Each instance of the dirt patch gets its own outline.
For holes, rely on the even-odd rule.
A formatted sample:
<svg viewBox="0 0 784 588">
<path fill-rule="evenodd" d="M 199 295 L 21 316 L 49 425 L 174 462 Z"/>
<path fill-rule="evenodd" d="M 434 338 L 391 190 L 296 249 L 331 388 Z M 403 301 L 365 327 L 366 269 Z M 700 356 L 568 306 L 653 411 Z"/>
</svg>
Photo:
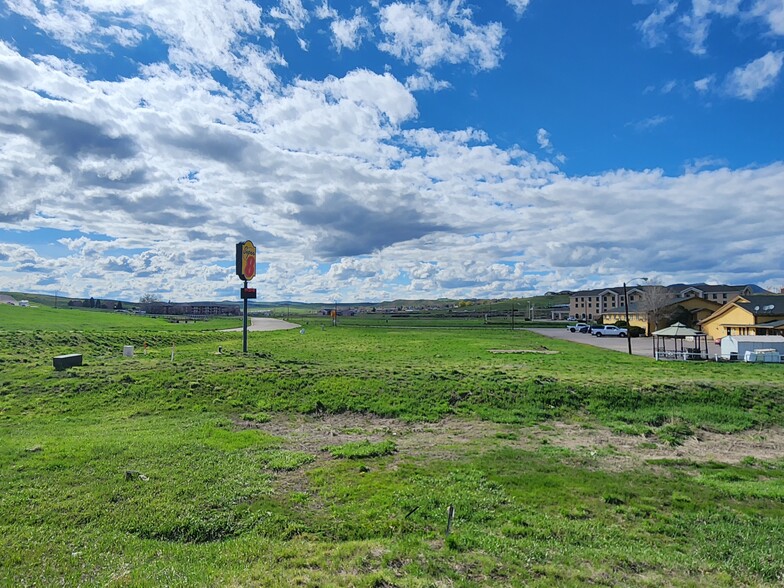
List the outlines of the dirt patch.
<svg viewBox="0 0 784 588">
<path fill-rule="evenodd" d="M 485 421 L 448 418 L 436 423 L 406 423 L 399 420 L 362 414 L 346 414 L 315 416 L 301 415 L 281 415 L 266 423 L 239 421 L 237 425 L 247 428 L 257 428 L 283 439 L 285 448 L 307 452 L 317 456 L 316 464 L 332 458 L 324 447 L 367 439 L 374 442 L 391 439 L 396 444 L 400 458 L 417 457 L 428 459 L 452 459 L 469 454 L 479 454 L 504 446 L 536 451 L 545 445 L 567 449 L 592 459 L 597 468 L 614 470 L 632 469 L 656 459 L 682 459 L 697 462 L 712 461 L 736 464 L 748 456 L 763 460 L 784 459 L 784 430 L 780 428 L 748 431 L 734 434 L 723 434 L 701 431 L 686 439 L 681 446 L 672 447 L 653 438 L 619 434 L 602 427 L 557 422 L 534 426 L 505 425 Z"/>
<path fill-rule="evenodd" d="M 530 433 L 535 440 L 568 449 L 593 454 L 609 469 L 630 469 L 652 460 L 675 459 L 703 462 L 737 463 L 747 457 L 768 461 L 784 459 L 784 430 L 779 427 L 761 430 L 753 430 L 730 434 L 723 434 L 699 430 L 692 436 L 685 439 L 681 445 L 673 447 L 654 438 L 619 434 L 602 427 L 590 428 L 568 423 L 552 423 L 534 429 Z"/>
</svg>

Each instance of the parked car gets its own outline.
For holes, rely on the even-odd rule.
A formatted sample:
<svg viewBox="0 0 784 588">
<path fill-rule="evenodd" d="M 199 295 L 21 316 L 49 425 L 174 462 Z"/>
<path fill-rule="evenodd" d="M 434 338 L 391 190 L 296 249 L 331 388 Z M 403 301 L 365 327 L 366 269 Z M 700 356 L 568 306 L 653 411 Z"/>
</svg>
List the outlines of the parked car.
<svg viewBox="0 0 784 588">
<path fill-rule="evenodd" d="M 628 337 L 628 330 L 625 328 L 618 327 L 614 325 L 603 325 L 592 328 L 591 334 L 598 337 L 609 336 Z"/>
<path fill-rule="evenodd" d="M 590 332 L 591 328 L 587 323 L 577 323 L 573 325 L 566 325 L 567 330 L 573 333 L 575 332 L 586 333 Z"/>
</svg>

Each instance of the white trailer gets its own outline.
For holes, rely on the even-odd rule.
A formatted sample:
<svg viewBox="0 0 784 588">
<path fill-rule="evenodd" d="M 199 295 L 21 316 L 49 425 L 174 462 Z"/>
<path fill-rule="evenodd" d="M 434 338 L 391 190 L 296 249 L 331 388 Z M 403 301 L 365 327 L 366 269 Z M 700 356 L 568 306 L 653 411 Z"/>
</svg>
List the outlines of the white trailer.
<svg viewBox="0 0 784 588">
<path fill-rule="evenodd" d="M 721 358 L 728 360 L 733 360 L 738 359 L 743 360 L 746 356 L 746 352 L 753 352 L 767 350 L 772 350 L 776 352 L 780 355 L 784 355 L 784 336 L 776 335 L 743 336 L 733 335 L 729 335 L 721 338 Z"/>
</svg>

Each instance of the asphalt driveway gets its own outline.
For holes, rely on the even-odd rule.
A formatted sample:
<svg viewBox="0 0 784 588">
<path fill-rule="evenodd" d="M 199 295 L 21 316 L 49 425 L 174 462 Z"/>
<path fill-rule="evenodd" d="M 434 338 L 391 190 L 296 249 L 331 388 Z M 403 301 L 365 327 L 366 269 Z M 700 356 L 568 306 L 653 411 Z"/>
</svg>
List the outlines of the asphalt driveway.
<svg viewBox="0 0 784 588">
<path fill-rule="evenodd" d="M 571 332 L 562 327 L 560 328 L 530 328 L 526 330 L 548 337 L 565 340 L 594 346 L 621 352 L 628 353 L 628 342 L 627 338 L 615 337 L 597 337 L 587 333 Z M 632 354 L 653 358 L 653 344 L 650 337 L 631 338 Z"/>
</svg>

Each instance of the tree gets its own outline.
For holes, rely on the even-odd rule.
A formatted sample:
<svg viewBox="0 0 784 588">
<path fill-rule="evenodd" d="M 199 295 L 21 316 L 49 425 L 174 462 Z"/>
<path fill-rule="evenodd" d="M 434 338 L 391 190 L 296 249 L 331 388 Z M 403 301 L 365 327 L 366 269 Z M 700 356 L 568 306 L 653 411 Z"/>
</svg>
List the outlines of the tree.
<svg viewBox="0 0 784 588">
<path fill-rule="evenodd" d="M 657 284 L 641 287 L 642 293 L 638 305 L 639 310 L 646 314 L 648 322 L 653 326 L 653 330 L 665 327 L 664 323 L 670 318 L 671 310 L 669 308 L 674 301 L 676 297 L 675 293 L 663 285 Z"/>
<path fill-rule="evenodd" d="M 162 301 L 162 298 L 156 294 L 152 293 L 146 293 L 141 296 L 139 302 L 142 304 L 153 304 Z"/>
<path fill-rule="evenodd" d="M 162 298 L 156 294 L 152 293 L 144 293 L 140 298 L 140 303 L 146 312 L 152 312 L 153 307 L 161 302 L 162 302 Z"/>
</svg>

